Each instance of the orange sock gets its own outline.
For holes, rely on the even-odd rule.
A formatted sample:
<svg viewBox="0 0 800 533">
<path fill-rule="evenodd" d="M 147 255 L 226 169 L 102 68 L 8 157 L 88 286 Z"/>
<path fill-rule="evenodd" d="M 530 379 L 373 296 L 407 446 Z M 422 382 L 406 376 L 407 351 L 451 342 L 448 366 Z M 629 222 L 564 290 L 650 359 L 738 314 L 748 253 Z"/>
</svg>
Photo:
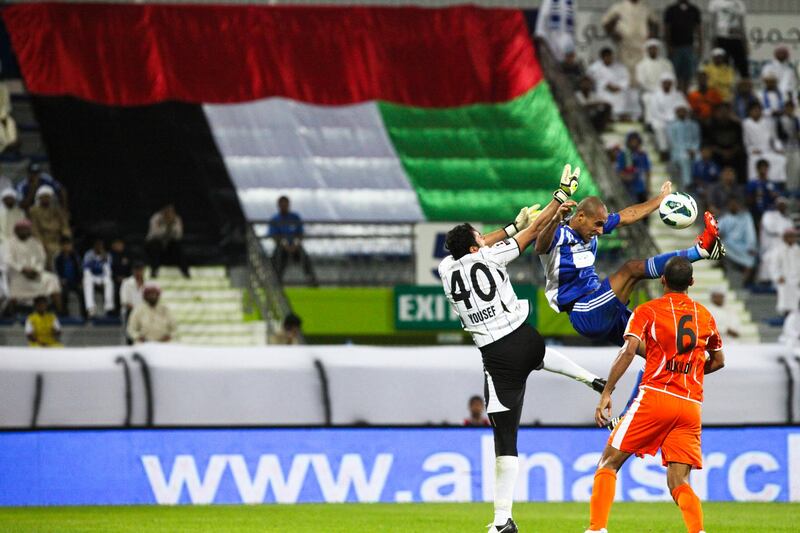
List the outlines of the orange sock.
<svg viewBox="0 0 800 533">
<path fill-rule="evenodd" d="M 698 533 L 703 530 L 703 513 L 700 500 L 688 484 L 683 484 L 672 490 L 672 495 L 681 510 L 685 524 L 689 533 Z"/>
<path fill-rule="evenodd" d="M 607 527 L 608 519 L 615 494 L 616 480 L 616 470 L 605 468 L 600 468 L 595 472 L 593 487 L 590 502 L 590 530 L 597 531 Z"/>
</svg>

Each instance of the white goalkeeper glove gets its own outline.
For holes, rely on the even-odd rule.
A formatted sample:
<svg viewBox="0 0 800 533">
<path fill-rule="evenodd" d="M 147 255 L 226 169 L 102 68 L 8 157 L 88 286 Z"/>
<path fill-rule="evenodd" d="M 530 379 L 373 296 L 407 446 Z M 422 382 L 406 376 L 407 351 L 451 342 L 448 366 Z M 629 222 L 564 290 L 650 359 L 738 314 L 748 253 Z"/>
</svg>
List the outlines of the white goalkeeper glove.
<svg viewBox="0 0 800 533">
<path fill-rule="evenodd" d="M 562 172 L 559 188 L 553 192 L 553 198 L 561 204 L 568 200 L 576 191 L 578 187 L 578 181 L 580 174 L 580 168 L 576 167 L 574 171 L 572 171 L 570 164 L 566 164 Z"/>
<path fill-rule="evenodd" d="M 529 207 L 523 207 L 518 214 L 514 221 L 506 226 L 504 229 L 508 237 L 512 237 L 517 233 L 525 229 L 534 221 L 541 211 L 539 209 L 541 204 L 536 204 Z"/>
</svg>

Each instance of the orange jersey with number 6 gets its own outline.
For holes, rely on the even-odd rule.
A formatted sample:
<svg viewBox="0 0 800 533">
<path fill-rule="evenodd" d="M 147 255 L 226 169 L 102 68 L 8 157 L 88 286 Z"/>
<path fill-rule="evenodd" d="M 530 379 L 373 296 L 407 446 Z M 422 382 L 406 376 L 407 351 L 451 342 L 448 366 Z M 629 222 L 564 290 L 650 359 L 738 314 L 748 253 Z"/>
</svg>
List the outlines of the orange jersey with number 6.
<svg viewBox="0 0 800 533">
<path fill-rule="evenodd" d="M 640 388 L 657 390 L 679 397 L 700 403 L 703 399 L 703 383 L 706 352 L 722 350 L 722 342 L 712 315 L 704 306 L 691 299 L 687 294 L 669 293 L 661 297 L 638 306 L 629 320 L 625 334 L 636 337 L 645 345 L 647 359 Z"/>
</svg>

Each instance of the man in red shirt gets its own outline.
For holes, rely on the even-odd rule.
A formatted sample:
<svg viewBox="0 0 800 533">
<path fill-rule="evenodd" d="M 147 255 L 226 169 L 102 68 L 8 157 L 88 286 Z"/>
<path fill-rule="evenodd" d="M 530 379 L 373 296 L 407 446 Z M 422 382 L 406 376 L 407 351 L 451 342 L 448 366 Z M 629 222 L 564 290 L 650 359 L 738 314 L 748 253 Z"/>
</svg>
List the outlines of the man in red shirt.
<svg viewBox="0 0 800 533">
<path fill-rule="evenodd" d="M 624 337 L 625 343 L 611 368 L 607 384 L 595 412 L 597 424 L 604 427 L 611 416 L 611 392 L 632 361 L 640 344 L 645 351 L 645 368 L 638 395 L 622 420 L 611 434 L 595 474 L 590 507 L 590 526 L 586 533 L 605 532 L 614 496 L 617 472 L 631 455 L 655 454 L 660 448 L 663 463 L 667 468 L 667 483 L 674 500 L 680 508 L 689 533 L 703 533 L 703 515 L 700 501 L 689 485 L 689 474 L 693 468 L 702 469 L 701 443 L 701 414 L 704 375 L 717 371 L 724 366 L 722 342 L 713 317 L 708 310 L 687 295 L 688 287 L 693 284 L 692 264 L 683 257 L 674 257 L 667 262 L 661 281 L 664 286 L 664 296 L 638 306 L 630 318 Z"/>
<path fill-rule="evenodd" d="M 722 97 L 717 90 L 708 86 L 708 75 L 703 71 L 697 72 L 697 89 L 688 93 L 688 100 L 693 112 L 700 122 L 707 122 L 711 117 L 713 109 L 722 102 Z"/>
</svg>

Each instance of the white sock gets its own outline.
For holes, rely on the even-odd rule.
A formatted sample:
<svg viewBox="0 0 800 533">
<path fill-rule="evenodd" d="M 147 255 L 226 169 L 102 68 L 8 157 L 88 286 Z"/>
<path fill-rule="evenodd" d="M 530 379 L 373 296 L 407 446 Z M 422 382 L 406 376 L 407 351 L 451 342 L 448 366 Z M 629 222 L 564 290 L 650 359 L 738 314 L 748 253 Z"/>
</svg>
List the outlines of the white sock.
<svg viewBox="0 0 800 533">
<path fill-rule="evenodd" d="M 584 368 L 578 365 L 568 358 L 554 349 L 547 347 L 543 363 L 544 363 L 543 369 L 551 372 L 560 374 L 571 378 L 588 385 L 591 386 L 593 380 L 599 377 Z"/>
<path fill-rule="evenodd" d="M 500 456 L 496 458 L 495 473 L 495 485 L 494 508 L 495 511 L 494 524 L 500 526 L 505 524 L 512 517 L 511 510 L 512 512 L 513 495 L 518 473 L 519 465 L 519 461 L 517 456 Z"/>
</svg>

